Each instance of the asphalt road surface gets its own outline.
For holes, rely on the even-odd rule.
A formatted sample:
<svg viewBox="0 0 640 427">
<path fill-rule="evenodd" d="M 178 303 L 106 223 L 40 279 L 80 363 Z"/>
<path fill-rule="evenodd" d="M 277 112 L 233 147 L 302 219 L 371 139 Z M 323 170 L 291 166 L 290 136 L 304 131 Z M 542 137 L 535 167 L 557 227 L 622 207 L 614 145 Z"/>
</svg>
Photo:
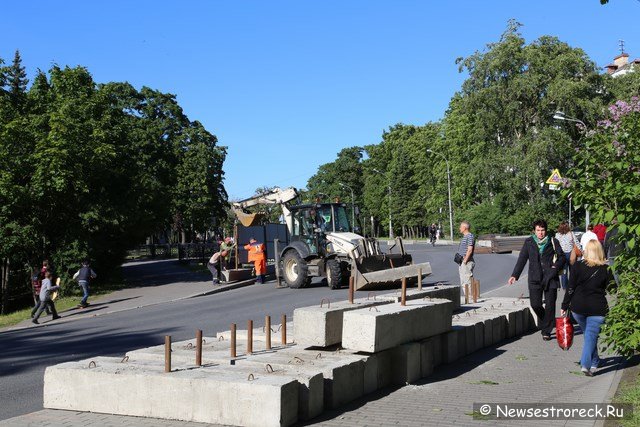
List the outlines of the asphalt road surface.
<svg viewBox="0 0 640 427">
<path fill-rule="evenodd" d="M 315 280 L 311 287 L 306 289 L 275 289 L 272 285 L 246 287 L 208 296 L 188 299 L 42 327 L 0 333 L 0 421 L 42 409 L 43 376 L 46 366 L 98 356 L 122 356 L 126 351 L 164 343 L 164 335 L 171 335 L 174 341 L 193 339 L 196 329 L 202 329 L 205 336 L 229 329 L 230 324 L 246 325 L 247 319 L 253 319 L 256 326 L 262 325 L 265 315 L 271 315 L 274 322 L 279 322 L 280 314 L 286 314 L 290 319 L 295 308 L 319 303 L 321 299 L 347 300 L 347 289 L 331 290 L 321 280 Z M 434 274 L 425 278 L 424 283 L 434 284 L 440 282 L 459 283 L 457 266 L 453 261 L 454 246 L 433 246 L 422 245 L 406 245 L 406 250 L 414 256 L 414 262 L 430 261 Z M 476 263 L 475 276 L 480 280 L 482 293 L 505 285 L 516 260 L 515 255 L 475 255 Z"/>
</svg>

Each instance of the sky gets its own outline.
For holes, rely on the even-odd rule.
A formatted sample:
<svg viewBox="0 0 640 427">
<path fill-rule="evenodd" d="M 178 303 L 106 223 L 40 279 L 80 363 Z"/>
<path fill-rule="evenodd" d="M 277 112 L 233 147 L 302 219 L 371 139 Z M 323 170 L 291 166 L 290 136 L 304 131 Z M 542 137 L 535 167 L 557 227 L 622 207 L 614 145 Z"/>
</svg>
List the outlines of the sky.
<svg viewBox="0 0 640 427">
<path fill-rule="evenodd" d="M 38 1 L 32 2 L 3 2 L 0 32 L 0 58 L 10 63 L 17 48 L 31 78 L 38 68 L 47 71 L 53 64 L 87 67 L 96 82 L 127 81 L 138 89 L 144 86 L 174 94 L 189 119 L 199 121 L 229 149 L 225 163 L 225 186 L 231 200 L 251 197 L 255 189 L 264 186 L 303 187 L 321 164 L 333 161 L 342 148 L 379 143 L 384 130 L 398 123 L 421 125 L 442 118 L 453 95 L 465 80 L 454 60 L 484 50 L 489 43 L 498 41 L 511 17 L 524 25 L 520 31 L 529 43 L 543 35 L 553 35 L 572 46 L 581 48 L 602 68 L 620 53 L 618 40 L 623 39 L 631 60 L 640 57 L 640 0 L 612 0 L 603 7 L 598 0 L 479 1 L 375 0 L 272 0 L 182 0 Z"/>
</svg>

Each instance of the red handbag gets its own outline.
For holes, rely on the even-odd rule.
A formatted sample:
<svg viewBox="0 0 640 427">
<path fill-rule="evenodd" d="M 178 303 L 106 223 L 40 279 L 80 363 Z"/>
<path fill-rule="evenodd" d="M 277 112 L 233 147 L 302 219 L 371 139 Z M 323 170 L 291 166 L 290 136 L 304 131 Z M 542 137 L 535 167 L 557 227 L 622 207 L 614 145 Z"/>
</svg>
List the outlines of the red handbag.
<svg viewBox="0 0 640 427">
<path fill-rule="evenodd" d="M 566 316 L 556 318 L 556 336 L 559 347 L 564 350 L 569 350 L 572 345 L 573 341 L 574 332 L 574 328 L 571 322 L 571 316 L 568 310 Z"/>
</svg>

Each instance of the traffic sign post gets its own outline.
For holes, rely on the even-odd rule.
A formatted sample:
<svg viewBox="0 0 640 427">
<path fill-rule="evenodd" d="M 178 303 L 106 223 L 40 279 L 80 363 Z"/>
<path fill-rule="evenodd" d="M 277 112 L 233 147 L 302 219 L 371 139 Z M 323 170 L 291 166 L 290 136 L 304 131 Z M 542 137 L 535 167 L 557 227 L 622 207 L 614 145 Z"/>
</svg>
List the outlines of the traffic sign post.
<svg viewBox="0 0 640 427">
<path fill-rule="evenodd" d="M 549 185 L 549 189 L 553 191 L 558 189 L 562 181 L 562 178 L 560 173 L 558 169 L 554 169 L 550 176 L 549 177 L 545 183 Z"/>
</svg>

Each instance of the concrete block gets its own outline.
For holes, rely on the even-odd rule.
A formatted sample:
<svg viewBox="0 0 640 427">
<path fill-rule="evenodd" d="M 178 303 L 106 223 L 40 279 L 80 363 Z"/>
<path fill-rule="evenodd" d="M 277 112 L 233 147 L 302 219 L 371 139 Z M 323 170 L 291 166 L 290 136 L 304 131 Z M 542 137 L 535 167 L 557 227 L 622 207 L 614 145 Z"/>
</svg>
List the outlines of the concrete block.
<svg viewBox="0 0 640 427">
<path fill-rule="evenodd" d="M 484 338 L 483 347 L 488 347 L 494 344 L 493 336 L 493 320 L 491 319 L 485 319 L 484 321 L 483 319 L 484 329 Z"/>
<path fill-rule="evenodd" d="M 442 339 L 442 359 L 444 364 L 450 364 L 454 362 L 459 359 L 458 346 L 460 342 L 459 336 L 460 334 L 460 329 L 454 329 L 441 335 Z"/>
<path fill-rule="evenodd" d="M 398 385 L 404 385 L 416 382 L 421 378 L 421 349 L 419 343 L 414 342 L 401 345 L 392 349 L 391 350 L 391 368 L 393 372 L 393 384 Z"/>
<path fill-rule="evenodd" d="M 299 385 L 296 380 L 286 376 L 258 375 L 251 382 L 243 373 L 212 367 L 163 373 L 164 364 L 154 363 L 120 363 L 120 358 L 94 358 L 96 366 L 89 368 L 90 360 L 66 363 L 46 368 L 44 383 L 44 407 L 48 408 L 179 420 L 194 422 L 254 426 L 288 426 L 297 422 Z"/>
<path fill-rule="evenodd" d="M 427 348 L 432 348 L 433 358 L 433 367 L 435 368 L 443 363 L 443 353 L 442 349 L 443 347 L 442 342 L 443 344 L 442 334 L 437 336 L 431 337 L 421 341 L 421 352 L 428 351 Z"/>
<path fill-rule="evenodd" d="M 281 328 L 281 324 L 273 325 L 272 323 L 271 330 L 271 338 L 272 346 L 276 346 L 281 345 L 282 341 Z M 266 332 L 264 326 L 253 328 L 252 338 L 254 342 L 258 342 L 263 344 L 266 340 Z M 287 344 L 291 344 L 295 342 L 294 323 L 291 321 L 287 323 Z M 238 343 L 246 343 L 248 330 L 244 329 L 236 329 L 236 339 Z M 231 337 L 231 330 L 220 332 L 218 332 L 216 336 L 218 340 L 230 341 Z"/>
<path fill-rule="evenodd" d="M 317 372 L 313 369 L 307 369 L 303 368 L 298 365 L 284 364 L 274 362 L 270 363 L 264 363 L 248 358 L 237 364 L 230 366 L 227 369 L 232 372 L 240 372 L 247 376 L 251 373 L 254 377 L 263 376 L 284 376 L 293 378 L 298 381 L 298 416 L 299 420 L 308 420 L 318 416 L 324 411 L 324 378 L 321 372 Z"/>
<path fill-rule="evenodd" d="M 508 313 L 507 314 L 507 323 L 508 321 L 507 329 L 506 338 L 510 339 L 515 337 L 516 335 L 516 324 L 517 312 L 513 311 Z"/>
<path fill-rule="evenodd" d="M 236 269 L 222 270 L 222 274 L 226 282 L 235 282 L 239 281 L 248 280 L 252 278 L 252 269 L 244 269 Z"/>
<path fill-rule="evenodd" d="M 453 305 L 453 311 L 459 310 L 461 306 L 460 302 L 461 294 L 461 287 L 458 285 L 438 285 L 434 286 L 424 287 L 421 291 L 416 288 L 407 289 L 406 296 L 406 300 L 417 300 L 422 299 L 426 300 L 435 299 L 446 299 L 452 301 Z M 393 293 L 380 295 L 378 298 L 392 301 L 393 302 L 400 302 L 401 298 L 400 290 L 397 290 Z"/>
<path fill-rule="evenodd" d="M 493 344 L 497 344 L 506 339 L 507 335 L 507 318 L 503 315 L 498 315 L 492 319 L 493 324 L 493 335 L 492 340 Z"/>
<path fill-rule="evenodd" d="M 435 340 L 431 338 L 420 342 L 420 365 L 421 377 L 425 378 L 429 376 L 433 373 L 435 365 L 434 362 L 434 344 Z M 440 340 L 437 341 L 440 342 Z"/>
<path fill-rule="evenodd" d="M 428 302 L 421 300 L 407 301 L 406 306 L 391 304 L 345 312 L 343 322 L 343 337 L 342 346 L 348 349 L 373 353 L 392 348 L 405 343 L 416 341 L 446 332 L 451 329 L 452 302 L 447 300 L 435 299 Z"/>
<path fill-rule="evenodd" d="M 236 352 L 237 356 L 234 360 L 230 358 L 230 341 L 219 341 L 215 338 L 211 337 L 205 337 L 204 340 L 202 355 L 202 361 L 203 365 L 230 365 L 239 360 L 246 358 L 246 343 L 242 342 L 238 342 L 236 346 Z M 176 342 L 172 343 L 172 365 L 178 368 L 190 368 L 195 366 L 195 350 L 194 340 L 188 340 L 186 341 Z M 131 351 L 126 353 L 132 362 L 143 361 L 155 361 L 164 363 L 164 345 L 150 347 Z M 254 344 L 254 352 L 261 353 L 267 352 L 263 349 L 259 351 Z"/>
<path fill-rule="evenodd" d="M 390 300 L 358 299 L 352 304 L 346 301 L 333 302 L 322 307 L 318 306 L 313 306 L 298 308 L 294 310 L 293 332 L 296 339 L 296 343 L 303 347 L 325 347 L 337 344 L 342 342 L 343 320 L 343 314 L 346 312 L 372 306 L 376 306 L 390 303 Z"/>
<path fill-rule="evenodd" d="M 368 360 L 369 356 L 343 352 L 335 352 L 298 349 L 294 347 L 285 349 L 274 353 L 249 356 L 246 360 L 257 362 L 295 365 L 305 371 L 322 373 L 324 380 L 324 403 L 325 409 L 333 409 L 364 396 L 365 372 L 365 365 Z M 238 365 L 246 362 L 239 361 Z"/>
</svg>

